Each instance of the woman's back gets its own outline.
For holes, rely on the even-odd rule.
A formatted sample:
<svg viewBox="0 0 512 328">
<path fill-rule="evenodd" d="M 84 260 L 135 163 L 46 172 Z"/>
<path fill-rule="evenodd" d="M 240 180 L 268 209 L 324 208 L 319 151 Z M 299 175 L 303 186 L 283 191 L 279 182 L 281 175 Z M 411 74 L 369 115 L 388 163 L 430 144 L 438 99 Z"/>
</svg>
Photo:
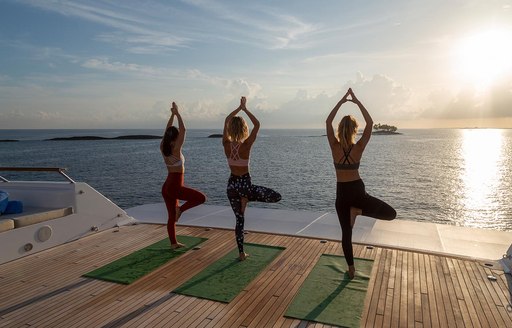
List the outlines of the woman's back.
<svg viewBox="0 0 512 328">
<path fill-rule="evenodd" d="M 364 149 L 357 143 L 350 146 L 345 150 L 339 142 L 335 142 L 331 147 L 331 151 L 335 168 L 337 180 L 339 182 L 343 182 L 354 181 L 360 179 L 359 171 L 358 170 Z"/>
<path fill-rule="evenodd" d="M 224 143 L 224 151 L 232 174 L 240 176 L 245 174 L 249 172 L 249 165 L 251 144 L 248 144 L 244 142 L 239 143 L 237 142 L 228 141 Z"/>
<path fill-rule="evenodd" d="M 162 156 L 166 165 L 167 169 L 169 173 L 184 173 L 184 167 L 185 159 L 181 151 L 181 147 L 178 149 L 174 149 L 176 148 L 174 144 L 171 144 L 171 152 L 167 155 L 165 154 L 163 145 L 164 141 L 162 141 L 160 147 Z"/>
</svg>

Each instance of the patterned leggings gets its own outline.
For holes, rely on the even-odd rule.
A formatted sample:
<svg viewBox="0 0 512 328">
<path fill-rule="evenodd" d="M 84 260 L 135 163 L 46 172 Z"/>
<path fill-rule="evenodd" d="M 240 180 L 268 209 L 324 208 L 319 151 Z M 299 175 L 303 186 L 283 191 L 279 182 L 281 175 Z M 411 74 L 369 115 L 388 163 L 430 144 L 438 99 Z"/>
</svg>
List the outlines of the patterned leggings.
<svg viewBox="0 0 512 328">
<path fill-rule="evenodd" d="M 236 225 L 235 230 L 236 240 L 239 252 L 243 254 L 244 230 L 244 214 L 241 208 L 241 200 L 243 197 L 248 199 L 248 201 L 256 201 L 270 203 L 274 203 L 281 200 L 281 195 L 270 188 L 254 185 L 251 182 L 251 178 L 249 173 L 239 176 L 231 175 L 228 181 L 227 190 L 227 195 L 236 218 Z"/>
<path fill-rule="evenodd" d="M 355 181 L 345 182 L 337 182 L 336 201 L 335 205 L 342 231 L 342 247 L 344 255 L 348 265 L 354 265 L 352 241 L 352 230 L 350 216 L 350 207 L 362 209 L 362 215 L 382 220 L 392 220 L 396 218 L 397 213 L 392 207 L 383 201 L 372 196 L 366 193 L 364 182 L 360 179 Z"/>
<path fill-rule="evenodd" d="M 181 214 L 182 213 L 193 207 L 200 205 L 206 201 L 206 196 L 202 193 L 196 190 L 184 186 L 184 173 L 169 173 L 165 182 L 162 187 L 162 195 L 164 199 L 168 213 L 167 229 L 171 244 L 177 244 L 176 233 L 176 209 L 179 204 L 179 200 L 183 200 L 187 201 L 180 207 Z"/>
</svg>

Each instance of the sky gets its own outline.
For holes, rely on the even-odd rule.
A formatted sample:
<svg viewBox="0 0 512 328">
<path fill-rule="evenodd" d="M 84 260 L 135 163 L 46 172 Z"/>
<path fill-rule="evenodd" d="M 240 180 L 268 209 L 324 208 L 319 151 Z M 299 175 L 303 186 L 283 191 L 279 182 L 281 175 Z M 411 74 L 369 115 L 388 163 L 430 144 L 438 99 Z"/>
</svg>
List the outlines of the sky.
<svg viewBox="0 0 512 328">
<path fill-rule="evenodd" d="M 324 0 L 318 1 L 153 0 L 135 1 L 0 0 L 0 129 L 65 128 L 161 128 L 168 122 L 170 102 L 176 101 L 188 128 L 222 128 L 225 116 L 238 106 L 241 96 L 247 96 L 247 107 L 260 119 L 262 128 L 324 128 L 327 115 L 350 86 L 369 111 L 375 123 L 395 125 L 398 129 L 478 127 L 512 128 L 512 0 L 450 1 L 441 0 L 359 1 Z M 350 114 L 363 119 L 354 103 L 347 103 L 340 110 L 339 116 Z"/>
</svg>

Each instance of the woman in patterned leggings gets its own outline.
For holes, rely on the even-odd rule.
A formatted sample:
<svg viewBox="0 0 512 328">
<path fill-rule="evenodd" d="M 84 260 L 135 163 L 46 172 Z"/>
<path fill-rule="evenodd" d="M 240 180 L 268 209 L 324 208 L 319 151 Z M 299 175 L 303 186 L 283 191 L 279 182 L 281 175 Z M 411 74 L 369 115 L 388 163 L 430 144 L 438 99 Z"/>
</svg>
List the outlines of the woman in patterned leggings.
<svg viewBox="0 0 512 328">
<path fill-rule="evenodd" d="M 246 107 L 246 98 L 242 96 L 240 106 L 227 116 L 225 121 L 223 135 L 223 146 L 231 172 L 227 187 L 227 195 L 236 218 L 236 225 L 235 230 L 236 240 L 239 252 L 239 258 L 242 262 L 249 255 L 244 252 L 243 244 L 244 240 L 244 214 L 246 206 L 249 201 L 257 201 L 271 203 L 277 202 L 281 199 L 281 195 L 273 190 L 265 187 L 253 185 L 251 181 L 251 177 L 249 173 L 249 160 L 251 147 L 256 139 L 260 124 L 256 118 Z M 243 118 L 236 115 L 241 111 L 245 112 L 253 124 L 253 128 L 250 134 L 247 124 Z"/>
</svg>

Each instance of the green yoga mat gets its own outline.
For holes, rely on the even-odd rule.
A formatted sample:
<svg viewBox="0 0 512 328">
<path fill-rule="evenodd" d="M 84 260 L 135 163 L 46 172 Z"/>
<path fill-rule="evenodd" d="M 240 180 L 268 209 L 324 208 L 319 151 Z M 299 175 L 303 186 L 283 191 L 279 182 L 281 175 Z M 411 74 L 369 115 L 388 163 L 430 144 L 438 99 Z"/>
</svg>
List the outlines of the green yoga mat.
<svg viewBox="0 0 512 328">
<path fill-rule="evenodd" d="M 228 303 L 238 295 L 252 280 L 258 276 L 260 272 L 278 256 L 285 248 L 256 244 L 244 243 L 244 251 L 250 255 L 245 261 L 238 261 L 238 249 L 234 249 L 193 277 L 188 281 L 174 290 L 175 293 Z"/>
<path fill-rule="evenodd" d="M 369 283 L 373 260 L 354 258 L 356 270 L 355 278 L 351 280 L 348 276 L 345 258 L 341 256 L 323 254 L 318 261 L 304 282 L 291 304 L 286 311 L 285 316 L 302 320 L 313 321 L 336 326 L 347 327 L 360 327 L 360 322 L 364 305 L 364 302 Z"/>
<path fill-rule="evenodd" d="M 129 284 L 156 269 L 166 263 L 170 260 L 181 255 L 191 249 L 208 239 L 204 238 L 194 237 L 188 236 L 177 236 L 178 241 L 186 245 L 186 247 L 173 250 L 170 249 L 170 242 L 168 238 L 162 240 L 135 252 L 93 271 L 84 274 L 84 276 L 97 279 L 124 284 Z"/>
</svg>

